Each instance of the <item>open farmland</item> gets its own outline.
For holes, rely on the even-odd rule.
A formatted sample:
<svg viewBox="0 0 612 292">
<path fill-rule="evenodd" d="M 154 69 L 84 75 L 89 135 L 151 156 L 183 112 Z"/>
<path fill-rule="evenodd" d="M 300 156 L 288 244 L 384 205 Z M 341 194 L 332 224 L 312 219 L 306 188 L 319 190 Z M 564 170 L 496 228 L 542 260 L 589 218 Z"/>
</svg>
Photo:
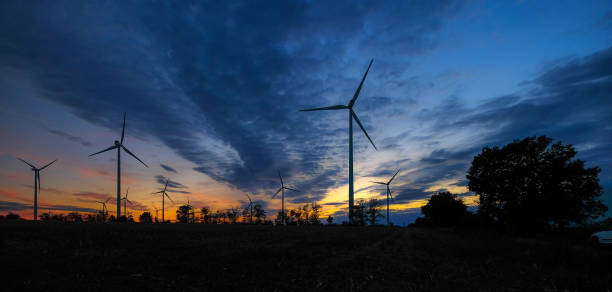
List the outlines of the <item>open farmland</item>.
<svg viewBox="0 0 612 292">
<path fill-rule="evenodd" d="M 612 287 L 611 251 L 588 247 L 580 243 L 559 242 L 553 243 L 548 239 L 530 240 L 483 233 L 462 234 L 455 231 L 408 228 L 364 228 L 332 226 L 302 226 L 282 227 L 237 225 L 53 224 L 5 221 L 0 223 L 1 247 L 1 262 L 7 268 L 3 274 L 4 291 L 31 290 L 105 290 L 114 289 L 157 290 L 298 291 L 302 290 L 403 291 L 469 291 L 522 291 L 526 290 L 553 291 L 605 291 Z"/>
</svg>

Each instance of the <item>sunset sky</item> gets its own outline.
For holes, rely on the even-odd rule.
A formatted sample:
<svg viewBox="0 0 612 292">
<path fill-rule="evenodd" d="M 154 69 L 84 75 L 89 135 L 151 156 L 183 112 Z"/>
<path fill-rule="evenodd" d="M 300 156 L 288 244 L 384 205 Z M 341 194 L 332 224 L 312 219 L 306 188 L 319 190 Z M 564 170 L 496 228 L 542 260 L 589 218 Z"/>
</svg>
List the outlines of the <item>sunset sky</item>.
<svg viewBox="0 0 612 292">
<path fill-rule="evenodd" d="M 383 197 L 384 191 L 369 181 L 386 180 L 398 169 L 402 169 L 391 187 L 395 196 L 391 220 L 398 225 L 412 222 L 429 195 L 445 189 L 463 195 L 472 205 L 474 197 L 467 191 L 465 174 L 472 159 L 484 146 L 504 145 L 515 139 L 541 134 L 574 145 L 587 166 L 600 166 L 605 203 L 612 208 L 612 4 L 608 1 L 255 1 L 0 1 L 0 19 L 0 215 L 12 211 L 31 219 L 34 174 L 18 157 L 40 166 L 58 158 L 58 162 L 41 172 L 42 191 L 39 195 L 39 213 L 49 210 L 90 212 L 100 209 L 95 201 L 116 197 L 116 151 L 111 151 L 91 157 L 87 155 L 109 147 L 120 138 L 123 111 L 127 113 L 125 146 L 150 166 L 146 168 L 123 152 L 122 157 L 122 193 L 128 186 L 133 209 L 153 211 L 161 206 L 161 197 L 150 194 L 163 188 L 164 177 L 173 181 L 170 195 L 176 204 L 167 204 L 166 218 L 174 219 L 176 206 L 190 201 L 195 207 L 209 206 L 214 209 L 245 206 L 245 193 L 252 193 L 273 218 L 280 207 L 280 200 L 270 198 L 279 186 L 277 168 L 282 174 L 286 184 L 302 191 L 286 193 L 289 208 L 316 201 L 339 222 L 346 220 L 348 193 L 348 127 L 346 111 L 298 112 L 302 108 L 348 104 L 371 58 L 375 60 L 354 109 L 377 146 L 377 152 L 355 127 L 355 198 Z"/>
</svg>

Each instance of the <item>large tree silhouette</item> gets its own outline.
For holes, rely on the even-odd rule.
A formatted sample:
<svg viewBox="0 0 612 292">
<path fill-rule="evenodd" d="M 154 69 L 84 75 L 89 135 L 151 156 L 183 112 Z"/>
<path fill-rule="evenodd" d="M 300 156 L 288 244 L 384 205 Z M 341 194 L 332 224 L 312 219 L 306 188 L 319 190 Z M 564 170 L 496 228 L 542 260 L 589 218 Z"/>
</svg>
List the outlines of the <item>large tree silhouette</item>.
<svg viewBox="0 0 612 292">
<path fill-rule="evenodd" d="M 426 205 L 421 208 L 421 212 L 425 218 L 431 224 L 438 226 L 452 226 L 461 224 L 466 219 L 469 214 L 466 206 L 461 199 L 457 198 L 457 195 L 449 192 L 439 192 L 439 193 L 432 195 L 429 199 Z"/>
<path fill-rule="evenodd" d="M 599 184 L 598 174 L 602 170 L 598 167 L 585 168 L 585 162 L 579 159 L 573 159 L 577 152 L 571 145 L 564 145 L 560 142 L 550 145 L 553 140 L 545 136 L 516 140 L 503 147 L 484 148 L 481 153 L 474 157 L 471 167 L 468 172 L 469 190 L 480 196 L 479 212 L 491 221 L 513 228 L 541 229 L 547 227 L 551 222 L 563 228 L 572 222 L 581 223 L 588 218 L 595 218 L 603 214 L 608 209 L 599 198 L 603 189 Z"/>
</svg>

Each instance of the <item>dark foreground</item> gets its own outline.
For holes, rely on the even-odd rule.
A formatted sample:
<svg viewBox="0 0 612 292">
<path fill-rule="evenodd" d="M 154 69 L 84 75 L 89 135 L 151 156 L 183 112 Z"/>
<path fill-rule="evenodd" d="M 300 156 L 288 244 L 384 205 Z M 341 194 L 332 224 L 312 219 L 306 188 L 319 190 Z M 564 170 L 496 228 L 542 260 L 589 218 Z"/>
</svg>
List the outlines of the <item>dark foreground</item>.
<svg viewBox="0 0 612 292">
<path fill-rule="evenodd" d="M 604 291 L 612 289 L 612 251 L 595 249 L 581 243 L 547 239 L 529 240 L 484 233 L 405 228 L 375 228 L 300 226 L 286 227 L 230 225 L 176 225 L 114 224 L 60 224 L 0 221 L 0 262 L 3 266 L 2 291 L 40 290 L 154 290 L 278 291 L 324 290 L 333 291 L 469 291 Z"/>
</svg>

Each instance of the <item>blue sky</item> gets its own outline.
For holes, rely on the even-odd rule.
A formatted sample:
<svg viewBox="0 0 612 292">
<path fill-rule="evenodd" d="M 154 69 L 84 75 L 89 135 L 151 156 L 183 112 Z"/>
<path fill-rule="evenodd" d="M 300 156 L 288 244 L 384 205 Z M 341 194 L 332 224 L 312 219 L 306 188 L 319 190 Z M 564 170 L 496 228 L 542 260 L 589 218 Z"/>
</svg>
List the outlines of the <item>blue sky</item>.
<svg viewBox="0 0 612 292">
<path fill-rule="evenodd" d="M 120 135 L 122 111 L 128 112 L 126 146 L 152 167 L 144 168 L 131 158 L 123 158 L 124 183 L 141 210 L 159 208 L 159 199 L 148 194 L 158 189 L 161 175 L 177 182 L 174 195 L 179 203 L 186 200 L 220 209 L 243 205 L 248 191 L 272 213 L 281 203 L 269 197 L 277 187 L 276 169 L 280 169 L 287 181 L 303 192 L 287 194 L 291 207 L 315 200 L 324 204 L 324 210 L 340 219 L 346 211 L 348 137 L 346 112 L 300 113 L 301 108 L 348 103 L 370 59 L 375 59 L 355 109 L 380 151 L 375 151 L 361 133 L 356 133 L 355 169 L 357 198 L 368 198 L 381 194 L 368 181 L 383 179 L 401 167 L 395 186 L 396 199 L 392 220 L 400 225 L 412 221 L 426 197 L 439 190 L 465 191 L 465 173 L 473 156 L 484 146 L 502 145 L 518 138 L 542 134 L 575 145 L 581 158 L 604 169 L 600 176 L 608 206 L 611 202 L 612 164 L 608 154 L 612 144 L 612 90 L 612 5 L 607 1 L 474 1 L 466 2 L 286 1 L 167 2 L 95 1 L 81 2 L 43 1 L 32 2 L 4 1 L 0 10 L 0 100 L 0 128 L 4 138 L 0 146 L 0 208 L 27 213 L 32 200 L 31 173 L 15 157 L 41 164 L 56 158 L 59 162 L 42 174 L 42 205 L 96 209 L 95 198 L 114 197 L 114 155 L 108 153 L 88 159 L 87 155 L 107 147 Z"/>
</svg>

